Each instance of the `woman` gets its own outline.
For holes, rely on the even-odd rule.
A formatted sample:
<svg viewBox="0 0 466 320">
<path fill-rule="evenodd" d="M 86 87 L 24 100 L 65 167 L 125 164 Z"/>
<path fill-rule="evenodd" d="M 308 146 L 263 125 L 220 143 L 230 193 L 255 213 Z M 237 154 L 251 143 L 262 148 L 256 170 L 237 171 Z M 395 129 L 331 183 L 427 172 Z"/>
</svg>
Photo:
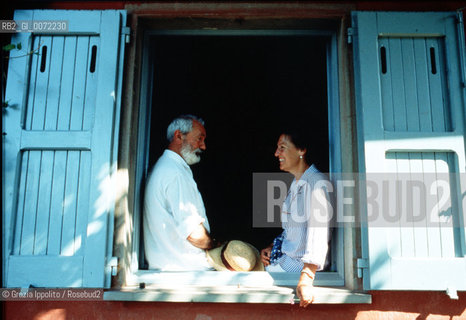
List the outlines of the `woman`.
<svg viewBox="0 0 466 320">
<path fill-rule="evenodd" d="M 332 208 L 329 201 L 329 191 L 333 191 L 326 176 L 320 172 L 309 160 L 309 149 L 303 136 L 297 131 L 286 131 L 280 135 L 275 154 L 279 161 L 280 169 L 294 175 L 294 179 L 291 185 L 287 196 L 283 204 L 281 213 L 283 233 L 275 239 L 271 245 L 261 251 L 261 259 L 268 272 L 302 272 L 296 290 L 297 295 L 300 299 L 300 306 L 305 307 L 314 301 L 313 292 L 313 283 L 316 271 L 322 270 L 325 265 L 330 235 L 329 228 L 329 221 L 332 215 Z"/>
</svg>

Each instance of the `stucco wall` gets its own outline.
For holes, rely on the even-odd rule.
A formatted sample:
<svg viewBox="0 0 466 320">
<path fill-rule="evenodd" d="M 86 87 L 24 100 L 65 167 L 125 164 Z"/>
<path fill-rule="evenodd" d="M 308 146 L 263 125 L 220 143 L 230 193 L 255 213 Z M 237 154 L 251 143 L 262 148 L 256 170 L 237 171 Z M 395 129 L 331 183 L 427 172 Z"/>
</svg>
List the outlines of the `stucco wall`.
<svg viewBox="0 0 466 320">
<path fill-rule="evenodd" d="M 451 300 L 445 293 L 437 292 L 373 292 L 373 303 L 368 305 L 364 304 L 328 305 L 313 305 L 305 309 L 295 305 L 253 304 L 192 303 L 125 302 L 94 301 L 90 302 L 79 301 L 67 302 L 54 301 L 42 302 L 5 302 L 3 319 L 39 320 L 108 319 L 114 320 L 125 319 L 177 319 L 202 320 L 235 319 L 241 320 L 248 319 L 260 320 L 287 319 L 403 319 L 429 319 L 450 319 L 455 320 L 466 319 L 466 292 L 459 293 L 460 300 Z"/>
</svg>

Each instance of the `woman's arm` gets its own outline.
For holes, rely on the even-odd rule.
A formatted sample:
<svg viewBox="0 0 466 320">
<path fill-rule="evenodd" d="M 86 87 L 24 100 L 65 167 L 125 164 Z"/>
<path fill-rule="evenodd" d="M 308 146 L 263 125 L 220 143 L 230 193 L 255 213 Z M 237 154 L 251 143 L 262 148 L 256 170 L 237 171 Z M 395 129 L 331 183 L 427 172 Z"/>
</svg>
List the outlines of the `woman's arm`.
<svg viewBox="0 0 466 320">
<path fill-rule="evenodd" d="M 318 267 L 317 265 L 305 263 L 301 273 L 300 279 L 297 286 L 296 291 L 297 295 L 300 300 L 300 306 L 306 307 L 314 301 L 313 288 L 313 284 L 315 276 L 316 271 Z"/>
<path fill-rule="evenodd" d="M 300 306 L 306 307 L 314 301 L 313 284 L 317 270 L 323 268 L 328 251 L 329 231 L 329 225 L 332 208 L 327 195 L 323 188 L 314 188 L 306 191 L 310 192 L 307 199 L 311 201 L 307 203 L 306 207 L 314 216 L 310 214 L 311 219 L 308 221 L 307 236 L 306 253 L 302 258 L 304 265 L 296 290 L 296 292 L 300 300 Z"/>
</svg>

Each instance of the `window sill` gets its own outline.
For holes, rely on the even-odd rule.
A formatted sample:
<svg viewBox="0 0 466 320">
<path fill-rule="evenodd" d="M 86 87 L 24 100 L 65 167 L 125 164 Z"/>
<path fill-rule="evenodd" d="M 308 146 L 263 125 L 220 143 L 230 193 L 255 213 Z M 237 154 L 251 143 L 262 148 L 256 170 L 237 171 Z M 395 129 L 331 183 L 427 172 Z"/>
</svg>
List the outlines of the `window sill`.
<svg viewBox="0 0 466 320">
<path fill-rule="evenodd" d="M 104 293 L 104 299 L 111 301 L 149 301 L 172 302 L 208 302 L 231 303 L 278 303 L 289 304 L 298 302 L 294 290 L 299 278 L 299 273 L 237 272 L 202 271 L 178 272 L 163 272 L 151 270 L 141 270 L 128 277 L 128 287 L 120 289 L 109 290 Z M 315 303 L 322 304 L 365 303 L 371 303 L 371 295 L 363 293 L 351 292 L 340 285 L 329 287 L 332 283 L 330 274 L 318 273 L 315 283 Z M 144 284 L 142 289 L 140 284 Z"/>
<path fill-rule="evenodd" d="M 300 273 L 277 272 L 230 272 L 208 271 L 167 271 L 145 270 L 140 270 L 128 276 L 127 281 L 127 285 L 138 287 L 141 282 L 147 285 L 186 285 L 209 286 L 213 283 L 219 286 L 234 286 L 239 285 L 251 287 L 276 286 L 280 286 L 295 287 L 299 281 Z M 325 287 L 344 287 L 344 282 L 342 275 L 335 272 L 317 272 L 315 281 L 313 285 Z"/>
<path fill-rule="evenodd" d="M 117 301 L 188 302 L 232 303 L 273 303 L 288 304 L 299 303 L 299 301 L 295 296 L 292 288 L 272 286 L 268 287 L 223 286 L 180 286 L 152 285 L 142 289 L 135 287 L 129 287 L 118 290 L 110 290 L 104 292 L 104 300 L 111 301 Z M 372 302 L 371 295 L 363 293 L 358 293 L 342 288 L 315 287 L 315 299 L 314 304 L 339 304 L 354 303 L 368 304 Z"/>
</svg>

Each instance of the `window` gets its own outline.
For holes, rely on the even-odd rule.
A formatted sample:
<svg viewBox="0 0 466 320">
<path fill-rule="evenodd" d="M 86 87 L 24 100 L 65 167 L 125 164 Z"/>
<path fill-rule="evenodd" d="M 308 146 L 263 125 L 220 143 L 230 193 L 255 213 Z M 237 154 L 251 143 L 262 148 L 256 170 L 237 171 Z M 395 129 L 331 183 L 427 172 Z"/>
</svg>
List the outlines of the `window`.
<svg viewBox="0 0 466 320">
<path fill-rule="evenodd" d="M 137 181 L 141 182 L 140 188 L 144 187 L 144 176 L 166 147 L 165 131 L 168 124 L 176 115 L 190 113 L 200 116 L 206 121 L 207 137 L 207 150 L 200 163 L 192 167 L 196 181 L 202 194 L 213 235 L 225 239 L 240 239 L 251 243 L 260 250 L 269 244 L 281 229 L 265 228 L 254 228 L 252 224 L 252 177 L 254 172 L 278 172 L 277 162 L 273 155 L 279 134 L 278 127 L 283 119 L 296 121 L 297 125 L 309 127 L 309 134 L 318 136 L 319 143 L 314 151 L 316 164 L 324 172 L 337 172 L 339 168 L 339 135 L 336 48 L 336 32 L 334 27 L 326 30 L 234 30 L 209 31 L 195 30 L 147 30 L 144 40 L 141 92 Z M 331 266 L 318 274 L 316 284 L 343 286 L 344 282 L 342 230 L 336 230 L 331 241 Z M 138 258 L 134 270 L 135 282 L 151 282 L 156 272 L 146 270 L 141 240 L 134 248 L 134 256 Z M 275 279 L 275 284 L 294 286 L 298 282 L 299 274 L 289 274 Z M 141 210 L 139 206 L 135 212 L 135 237 L 141 237 Z M 136 198 L 142 198 L 142 189 L 136 189 Z"/>
<path fill-rule="evenodd" d="M 197 114 L 206 120 L 208 150 L 199 165 L 193 168 L 206 205 L 214 234 L 249 241 L 261 250 L 279 230 L 252 228 L 251 185 L 253 172 L 278 171 L 273 154 L 278 133 L 273 131 L 282 115 L 318 122 L 313 127 L 321 139 L 316 159 L 322 170 L 333 174 L 341 171 L 343 154 L 357 154 L 360 173 L 445 175 L 450 197 L 447 207 L 430 207 L 436 217 L 450 219 L 430 229 L 426 226 L 414 228 L 384 228 L 361 225 L 362 256 L 357 256 L 352 247 L 344 253 L 343 228 L 336 229 L 331 244 L 331 267 L 318 274 L 316 282 L 327 302 L 370 302 L 370 296 L 329 290 L 324 286 L 344 286 L 358 269 L 367 290 L 465 290 L 466 246 L 464 223 L 465 168 L 464 121 L 465 50 L 463 18 L 457 13 L 353 12 L 350 42 L 354 48 L 355 124 L 351 121 L 351 96 L 344 93 L 353 84 L 342 84 L 352 67 L 338 66 L 336 37 L 339 33 L 339 50 L 344 50 L 342 29 L 328 21 L 258 20 L 147 19 L 140 24 L 142 49 L 142 73 L 139 96 L 139 125 L 129 129 L 132 117 L 127 117 L 120 136 L 120 101 L 126 16 L 124 11 L 74 11 L 20 10 L 15 13 L 15 20 L 70 20 L 68 34 L 17 33 L 11 42 L 21 42 L 26 53 L 38 48 L 40 55 L 10 60 L 6 96 L 10 107 L 2 115 L 4 125 L 3 208 L 3 278 L 5 287 L 110 287 L 113 242 L 114 178 L 119 142 L 132 135 L 128 130 L 138 130 L 136 168 L 118 168 L 135 180 L 133 220 L 124 222 L 135 240 L 141 237 L 141 200 L 144 177 L 162 149 L 165 128 L 173 116 L 185 112 Z M 127 284 L 136 286 L 143 282 L 158 289 L 133 298 L 164 301 L 289 302 L 297 274 L 237 273 L 160 273 L 145 269 L 142 242 L 133 241 L 130 273 L 125 275 Z M 352 208 L 360 208 L 362 218 L 369 217 L 368 189 L 363 188 L 361 198 Z M 358 146 L 340 144 L 340 137 L 358 132 Z M 129 299 L 122 290 L 105 294 L 108 299 Z M 176 290 L 176 284 L 183 285 L 183 292 Z M 12 51 L 12 57 L 23 52 Z M 134 106 L 123 109 L 129 113 Z"/>
</svg>

